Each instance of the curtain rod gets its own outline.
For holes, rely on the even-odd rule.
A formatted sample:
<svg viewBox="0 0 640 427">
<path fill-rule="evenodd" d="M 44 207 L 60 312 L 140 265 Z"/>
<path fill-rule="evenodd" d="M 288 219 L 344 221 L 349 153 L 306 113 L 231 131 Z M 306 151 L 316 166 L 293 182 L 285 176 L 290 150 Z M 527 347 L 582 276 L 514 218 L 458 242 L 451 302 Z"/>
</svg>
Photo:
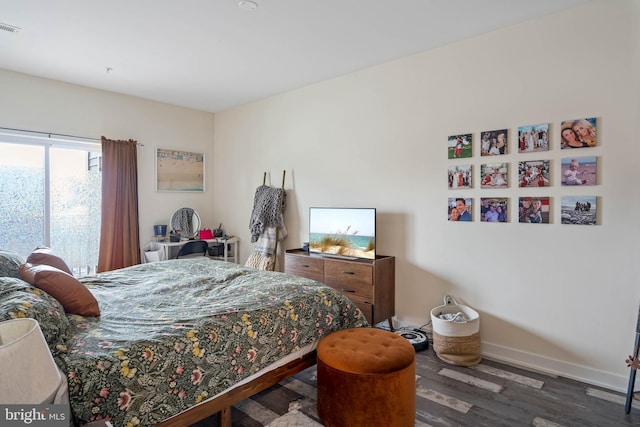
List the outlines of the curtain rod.
<svg viewBox="0 0 640 427">
<path fill-rule="evenodd" d="M 11 128 L 0 127 L 0 130 L 5 130 L 23 132 L 45 135 L 49 138 L 56 137 L 61 137 L 82 139 L 96 141 L 101 143 L 101 138 L 86 137 L 78 136 L 63 134 L 59 134 L 47 132 L 34 131 L 21 129 Z M 141 146 L 145 146 L 137 141 L 135 145 Z"/>
</svg>

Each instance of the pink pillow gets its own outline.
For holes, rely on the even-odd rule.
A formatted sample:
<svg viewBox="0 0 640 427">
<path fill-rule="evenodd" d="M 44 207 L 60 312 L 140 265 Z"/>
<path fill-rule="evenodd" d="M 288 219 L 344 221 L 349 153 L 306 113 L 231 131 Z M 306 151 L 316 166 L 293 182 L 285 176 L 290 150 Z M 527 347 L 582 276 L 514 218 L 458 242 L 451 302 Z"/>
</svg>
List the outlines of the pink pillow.
<svg viewBox="0 0 640 427">
<path fill-rule="evenodd" d="M 39 265 L 35 265 L 28 263 L 20 265 L 20 273 L 21 279 L 43 290 L 60 302 L 65 309 L 66 312 L 89 317 L 94 316 L 99 316 L 100 312 L 97 300 L 85 286 L 71 275 L 54 267 L 45 264 Z"/>
<path fill-rule="evenodd" d="M 34 250 L 26 259 L 26 263 L 35 264 L 42 264 L 51 266 L 63 271 L 71 275 L 73 275 L 72 271 L 68 266 L 63 259 L 53 253 L 50 248 L 42 247 Z"/>
</svg>

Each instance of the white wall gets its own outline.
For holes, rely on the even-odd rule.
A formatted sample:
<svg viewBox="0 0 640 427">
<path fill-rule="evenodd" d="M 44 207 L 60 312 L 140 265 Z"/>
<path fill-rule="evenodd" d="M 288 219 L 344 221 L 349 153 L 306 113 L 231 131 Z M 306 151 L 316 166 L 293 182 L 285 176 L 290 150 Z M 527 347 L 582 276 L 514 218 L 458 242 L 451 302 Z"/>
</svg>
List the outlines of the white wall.
<svg viewBox="0 0 640 427">
<path fill-rule="evenodd" d="M 309 206 L 345 206 L 378 208 L 378 252 L 397 257 L 396 311 L 398 320 L 417 326 L 427 322 L 430 309 L 442 303 L 444 294 L 453 294 L 481 312 L 481 332 L 486 355 L 624 390 L 628 373 L 623 361 L 632 349 L 640 294 L 638 283 L 638 155 L 640 74 L 637 24 L 640 20 L 638 1 L 592 2 L 583 6 L 263 100 L 215 115 L 214 165 L 215 213 L 228 232 L 243 237 L 241 259 L 246 259 L 250 250 L 247 227 L 255 190 L 267 170 L 271 184 L 279 186 L 283 169 L 287 172 L 288 205 L 285 218 L 290 234 L 283 246 L 297 248 L 306 240 Z M 446 181 L 447 167 L 468 162 L 447 160 L 446 141 L 449 135 L 470 132 L 478 140 L 480 131 L 509 128 L 510 153 L 498 160 L 510 163 L 510 188 L 503 190 L 479 189 L 479 164 L 488 162 L 474 146 L 475 187 L 468 191 L 448 191 Z M 559 128 L 561 120 L 597 116 L 599 146 L 580 153 L 560 151 Z M 560 187 L 560 158 L 579 154 L 599 156 L 599 184 L 593 188 Z M 560 225 L 560 200 L 563 195 L 596 195 L 600 212 L 598 226 Z M 551 159 L 553 185 L 543 190 L 518 188 L 516 181 L 518 160 Z M 518 154 L 514 140 L 520 125 L 551 123 L 551 151 L 538 154 Z M 551 196 L 551 225 L 518 224 L 515 213 L 519 195 Z M 479 198 L 485 196 L 510 197 L 510 224 L 479 223 Z M 445 213 L 447 198 L 461 195 L 474 198 L 474 223 L 447 223 Z"/>
<path fill-rule="evenodd" d="M 213 175 L 206 172 L 206 192 L 199 193 L 155 192 L 155 148 L 181 148 L 205 153 L 205 161 L 210 165 L 213 161 L 213 114 L 63 83 L 12 72 L 0 69 L 0 127 L 12 128 L 98 138 L 103 135 L 111 139 L 134 139 L 145 146 L 138 147 L 139 179 L 139 204 L 141 241 L 143 245 L 153 237 L 153 224 L 168 224 L 171 213 L 182 207 L 192 207 L 199 213 L 205 225 L 214 228 L 217 220 L 213 212 Z"/>
</svg>

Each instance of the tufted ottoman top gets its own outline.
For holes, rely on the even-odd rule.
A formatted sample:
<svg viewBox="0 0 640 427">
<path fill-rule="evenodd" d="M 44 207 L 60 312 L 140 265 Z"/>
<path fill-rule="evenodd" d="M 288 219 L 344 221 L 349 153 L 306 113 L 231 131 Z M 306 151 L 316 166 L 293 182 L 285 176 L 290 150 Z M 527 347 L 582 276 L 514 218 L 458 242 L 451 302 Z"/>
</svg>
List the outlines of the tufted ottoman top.
<svg viewBox="0 0 640 427">
<path fill-rule="evenodd" d="M 408 340 L 392 332 L 374 328 L 354 328 L 334 332 L 324 337 L 319 343 L 317 349 L 317 359 L 330 367 L 340 371 L 356 374 L 382 374 L 394 372 L 401 370 L 412 364 L 415 357 L 415 350 Z"/>
</svg>

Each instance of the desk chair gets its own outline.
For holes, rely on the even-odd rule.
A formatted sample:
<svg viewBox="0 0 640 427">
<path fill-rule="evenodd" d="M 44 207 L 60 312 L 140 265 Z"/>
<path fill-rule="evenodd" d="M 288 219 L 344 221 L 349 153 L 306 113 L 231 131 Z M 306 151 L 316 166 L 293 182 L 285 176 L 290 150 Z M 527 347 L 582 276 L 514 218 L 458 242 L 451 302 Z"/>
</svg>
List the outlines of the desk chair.
<svg viewBox="0 0 640 427">
<path fill-rule="evenodd" d="M 203 256 L 207 255 L 208 247 L 208 242 L 201 240 L 196 240 L 192 241 L 189 241 L 182 246 L 177 254 L 176 259 L 180 258 L 184 258 L 191 254 L 200 254 Z"/>
</svg>

